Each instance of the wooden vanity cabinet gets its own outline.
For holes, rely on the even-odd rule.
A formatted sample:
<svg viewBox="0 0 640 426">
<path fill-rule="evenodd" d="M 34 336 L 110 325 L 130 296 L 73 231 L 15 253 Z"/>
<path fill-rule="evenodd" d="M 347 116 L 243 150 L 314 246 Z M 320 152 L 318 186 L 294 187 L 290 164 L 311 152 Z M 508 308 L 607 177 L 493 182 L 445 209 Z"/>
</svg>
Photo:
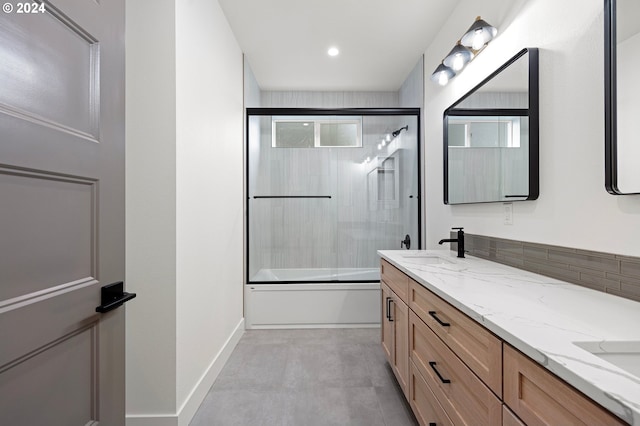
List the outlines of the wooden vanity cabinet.
<svg viewBox="0 0 640 426">
<path fill-rule="evenodd" d="M 505 343 L 504 348 L 504 401 L 514 413 L 529 425 L 621 425 L 625 423 L 604 409 L 515 349 Z"/>
<path fill-rule="evenodd" d="M 478 424 L 500 426 L 502 421 L 502 403 L 482 381 L 414 312 L 410 311 L 409 328 L 410 354 L 411 360 L 455 425 L 471 425 Z"/>
<path fill-rule="evenodd" d="M 527 426 L 505 405 L 503 405 L 503 419 L 502 426 Z"/>
<path fill-rule="evenodd" d="M 381 305 L 382 309 L 381 326 L 381 344 L 387 359 L 392 366 L 393 360 L 392 354 L 393 352 L 393 323 L 389 319 L 390 313 L 389 315 L 391 301 L 393 297 L 392 292 L 386 284 L 381 280 Z"/>
<path fill-rule="evenodd" d="M 459 425 L 518 426 L 531 425 L 615 425 L 624 424 L 621 420 L 494 335 L 488 330 L 383 259 L 381 263 L 382 313 L 382 346 L 402 389 L 419 423 L 424 426 Z"/>
<path fill-rule="evenodd" d="M 407 304 L 408 300 L 409 286 L 409 277 L 385 260 L 381 260 L 381 278 L 397 296 Z"/>
<path fill-rule="evenodd" d="M 408 350 L 409 346 L 408 341 L 408 317 L 409 309 L 406 303 L 383 281 L 381 283 L 382 293 L 382 319 L 382 340 L 384 351 L 401 388 L 408 399 L 409 397 L 409 361 Z"/>
<path fill-rule="evenodd" d="M 472 319 L 413 280 L 409 282 L 409 306 L 450 349 L 500 398 L 502 395 L 502 341 Z"/>
<path fill-rule="evenodd" d="M 419 372 L 413 361 L 410 361 L 410 382 L 409 401 L 413 411 L 418 421 L 422 425 L 449 426 L 453 426 L 454 424 L 444 410 L 433 393 L 431 389 L 425 380 Z"/>
</svg>

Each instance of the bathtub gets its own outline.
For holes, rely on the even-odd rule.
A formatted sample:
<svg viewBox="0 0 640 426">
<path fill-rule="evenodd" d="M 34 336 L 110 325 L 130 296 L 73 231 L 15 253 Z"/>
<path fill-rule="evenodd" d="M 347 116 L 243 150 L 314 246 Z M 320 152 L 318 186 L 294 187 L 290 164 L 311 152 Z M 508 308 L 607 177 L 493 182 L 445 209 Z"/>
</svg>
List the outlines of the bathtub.
<svg viewBox="0 0 640 426">
<path fill-rule="evenodd" d="M 380 269 L 376 268 L 291 268 L 273 269 L 263 268 L 253 275 L 245 287 L 245 325 L 247 329 L 300 328 L 367 327 L 380 327 Z"/>
<path fill-rule="evenodd" d="M 346 283 L 380 281 L 380 273 L 379 268 L 310 268 L 270 269 L 261 269 L 250 279 L 250 283 L 295 283 L 318 282 L 342 282 Z"/>
</svg>

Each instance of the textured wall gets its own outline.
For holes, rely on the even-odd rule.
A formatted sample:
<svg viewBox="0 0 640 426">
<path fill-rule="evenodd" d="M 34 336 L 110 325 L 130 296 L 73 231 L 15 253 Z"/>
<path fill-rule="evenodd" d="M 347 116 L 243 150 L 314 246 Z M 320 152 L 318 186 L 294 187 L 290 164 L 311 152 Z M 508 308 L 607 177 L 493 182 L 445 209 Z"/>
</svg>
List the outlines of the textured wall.
<svg viewBox="0 0 640 426">
<path fill-rule="evenodd" d="M 576 249 L 574 248 L 539 244 L 477 235 L 465 234 L 465 249 L 472 255 L 541 274 L 600 291 L 613 294 L 630 299 L 640 301 L 640 258 Z M 451 238 L 456 238 L 456 234 L 451 232 Z M 452 249 L 457 249 L 454 243 Z"/>
</svg>

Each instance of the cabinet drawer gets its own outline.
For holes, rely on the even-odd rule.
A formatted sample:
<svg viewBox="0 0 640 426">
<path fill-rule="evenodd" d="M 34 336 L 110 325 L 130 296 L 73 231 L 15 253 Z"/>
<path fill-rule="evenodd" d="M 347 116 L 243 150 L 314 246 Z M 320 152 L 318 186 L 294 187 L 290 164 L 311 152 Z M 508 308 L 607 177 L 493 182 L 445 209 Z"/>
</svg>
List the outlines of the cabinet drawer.
<svg viewBox="0 0 640 426">
<path fill-rule="evenodd" d="M 528 425 L 615 425 L 624 424 L 623 422 L 539 365 L 508 345 L 504 346 L 504 400 L 511 410 L 516 414 Z"/>
<path fill-rule="evenodd" d="M 459 425 L 500 425 L 502 421 L 502 405 L 499 399 L 482 382 L 438 337 L 414 312 L 410 310 L 409 317 L 409 327 L 410 357 L 418 371 L 424 378 L 430 388 L 454 424 Z"/>
<path fill-rule="evenodd" d="M 439 426 L 454 426 L 449 418 L 422 376 L 418 371 L 413 362 L 410 362 L 410 375 L 410 396 L 409 401 L 415 415 L 421 426 L 430 426 L 434 425 Z"/>
<path fill-rule="evenodd" d="M 505 426 L 527 426 L 519 419 L 518 419 L 516 415 L 505 405 L 503 405 L 503 421 L 502 425 Z"/>
<path fill-rule="evenodd" d="M 404 302 L 408 304 L 409 280 L 408 276 L 386 261 L 387 260 L 381 259 L 381 278 Z"/>
<path fill-rule="evenodd" d="M 458 310 L 415 281 L 410 280 L 409 301 L 409 306 L 449 347 L 498 396 L 502 397 L 502 342 L 490 332 L 463 313 Z"/>
</svg>

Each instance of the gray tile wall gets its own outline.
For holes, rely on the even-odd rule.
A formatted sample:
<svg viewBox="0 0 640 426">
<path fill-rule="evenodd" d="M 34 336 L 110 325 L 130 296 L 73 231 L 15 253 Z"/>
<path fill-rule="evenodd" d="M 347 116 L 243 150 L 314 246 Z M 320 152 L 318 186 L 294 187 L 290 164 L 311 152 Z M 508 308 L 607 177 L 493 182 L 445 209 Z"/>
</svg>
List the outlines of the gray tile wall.
<svg viewBox="0 0 640 426">
<path fill-rule="evenodd" d="M 550 245 L 533 243 L 471 234 L 465 234 L 465 248 L 471 255 L 555 278 L 589 288 L 616 295 L 633 300 L 640 301 L 640 258 Z M 452 250 L 457 250 L 456 245 L 452 243 Z M 456 234 L 452 231 L 451 238 L 456 238 Z"/>
</svg>

